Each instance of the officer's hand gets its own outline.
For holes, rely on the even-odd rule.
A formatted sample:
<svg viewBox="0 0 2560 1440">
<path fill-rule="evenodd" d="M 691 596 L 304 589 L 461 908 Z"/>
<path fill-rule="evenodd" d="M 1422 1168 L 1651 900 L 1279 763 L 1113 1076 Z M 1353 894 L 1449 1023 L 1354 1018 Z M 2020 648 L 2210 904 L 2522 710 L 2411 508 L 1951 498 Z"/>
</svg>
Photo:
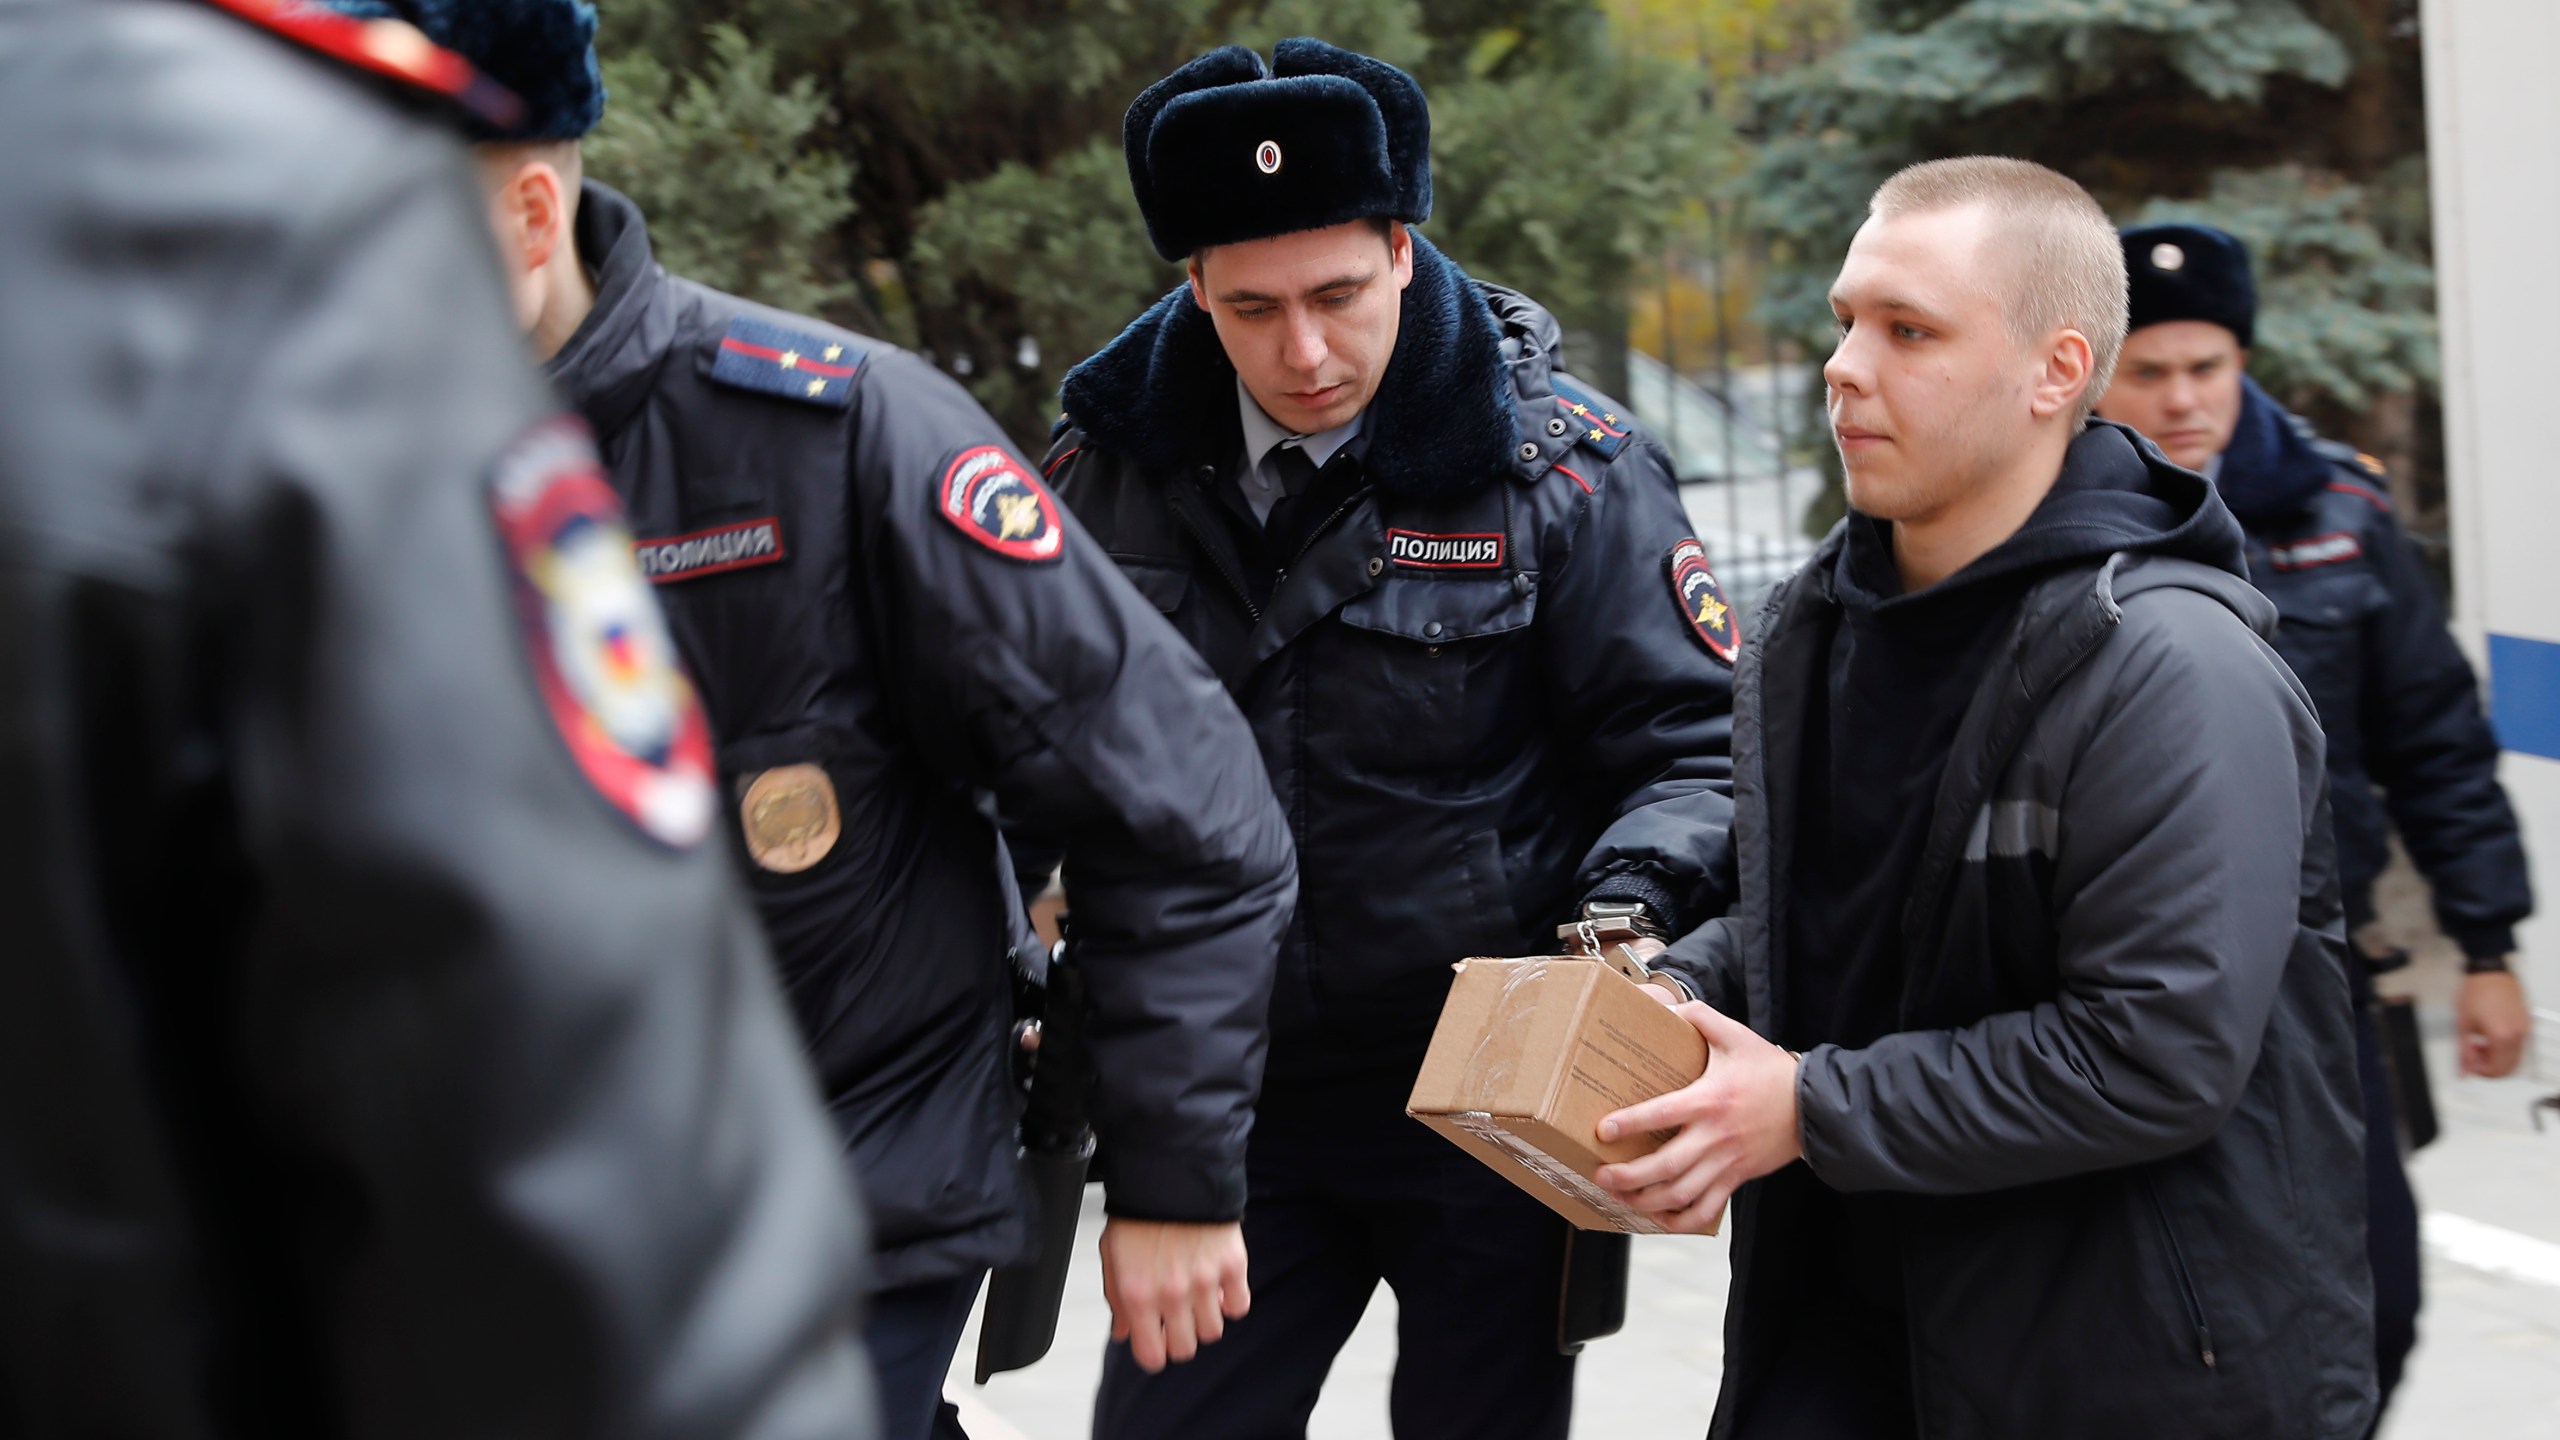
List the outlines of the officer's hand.
<svg viewBox="0 0 2560 1440">
<path fill-rule="evenodd" d="M 1796 1100 L 1797 1057 L 1702 1003 L 1691 1001 L 1675 1008 L 1706 1037 L 1710 1057 L 1705 1074 L 1686 1088 L 1603 1116 L 1598 1128 L 1603 1142 L 1640 1130 L 1677 1129 L 1678 1133 L 1648 1156 L 1599 1168 L 1594 1179 L 1624 1202 L 1676 1232 L 1701 1233 L 1717 1221 L 1734 1191 L 1747 1181 L 1777 1170 L 1802 1156 Z"/>
<path fill-rule="evenodd" d="M 1240 1319 L 1248 1313 L 1247 1252 L 1239 1224 L 1189 1224 L 1113 1219 L 1107 1222 L 1100 1241 L 1105 1297 L 1113 1316 L 1111 1339 L 1129 1341 L 1133 1360 L 1149 1374 L 1194 1357 L 1199 1346 L 1220 1339 L 1226 1319 Z"/>
<path fill-rule="evenodd" d="M 2458 994 L 2456 1012 L 2460 1073 L 2494 1078 L 2509 1075 L 2516 1070 L 2531 1029 L 2531 1016 L 2519 978 L 2513 972 L 2492 972 L 2466 974 Z"/>
</svg>

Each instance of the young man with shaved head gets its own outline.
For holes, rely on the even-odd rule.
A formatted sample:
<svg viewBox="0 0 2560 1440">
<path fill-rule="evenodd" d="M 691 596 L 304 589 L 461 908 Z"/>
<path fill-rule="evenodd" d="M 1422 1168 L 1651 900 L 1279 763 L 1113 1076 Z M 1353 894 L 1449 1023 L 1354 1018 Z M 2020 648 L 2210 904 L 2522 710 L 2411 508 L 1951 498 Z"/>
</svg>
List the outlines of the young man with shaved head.
<svg viewBox="0 0 2560 1440">
<path fill-rule="evenodd" d="M 1602 1170 L 1599 1181 L 1678 1229 L 1700 1229 L 1734 1200 L 1734 1268 L 1717 1437 L 2303 1437 L 2360 1437 L 2375 1409 L 2355 1053 L 2318 723 L 2302 687 L 2267 643 L 2276 614 L 2244 576 L 2239 527 L 2205 481 L 2090 413 L 2126 334 L 2125 270 L 2111 224 L 2077 184 L 2025 161 L 1959 158 L 1910 168 L 1879 189 L 1830 294 L 1841 337 L 1824 373 L 1852 511 L 1806 567 L 1765 601 L 1737 677 L 1737 912 L 1681 940 L 1663 960 L 1704 998 L 1684 1007 L 1713 1052 L 1701 1082 L 1604 1119 L 1602 1130 L 1677 1129 L 1654 1156 Z"/>
</svg>

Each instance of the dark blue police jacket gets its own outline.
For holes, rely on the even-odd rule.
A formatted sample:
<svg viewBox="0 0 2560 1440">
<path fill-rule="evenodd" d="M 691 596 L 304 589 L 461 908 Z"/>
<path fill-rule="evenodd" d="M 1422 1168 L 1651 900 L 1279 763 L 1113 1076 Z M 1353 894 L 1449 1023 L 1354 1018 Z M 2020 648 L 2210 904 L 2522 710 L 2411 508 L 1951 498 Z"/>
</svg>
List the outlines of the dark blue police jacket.
<svg viewBox="0 0 2560 1440">
<path fill-rule="evenodd" d="M 2371 915 L 2370 885 L 2388 861 L 2388 828 L 2395 823 L 2417 866 L 2431 882 L 2439 925 L 2471 955 L 2502 955 L 2513 948 L 2513 927 L 2532 912 L 2530 886 L 2516 820 L 2495 774 L 2498 746 L 2482 710 L 2474 674 L 2448 632 L 2436 590 L 2413 543 L 2397 524 L 2378 463 L 2324 439 L 2245 378 L 2242 417 L 2222 460 L 2217 486 L 2246 529 L 2250 578 L 2275 602 L 2281 618 L 2275 646 L 2311 692 L 2325 730 L 2343 886 L 2353 921 Z"/>
<path fill-rule="evenodd" d="M 1207 659 L 1245 710 L 1298 845 L 1302 894 L 1274 990 L 1271 1076 L 1373 1075 L 1389 1088 L 1409 1082 L 1461 957 L 1554 953 L 1553 929 L 1589 897 L 1642 899 L 1676 932 L 1724 911 L 1729 864 L 1731 660 L 1736 627 L 1681 512 L 1665 452 L 1615 405 L 1556 369 L 1556 322 L 1525 297 L 1474 282 L 1418 236 L 1398 343 L 1364 425 L 1356 483 L 1278 576 L 1254 584 L 1220 494 L 1244 455 L 1235 375 L 1207 314 L 1178 288 L 1067 379 L 1064 424 L 1045 464 L 1061 495 L 1142 591 Z"/>
<path fill-rule="evenodd" d="M 1289 840 L 1241 719 L 1209 672 L 1052 499 L 981 409 L 945 376 L 892 346 L 670 278 L 651 258 L 642 216 L 618 193 L 588 184 L 578 225 L 581 255 L 600 277 L 597 307 L 550 368 L 592 427 L 714 731 L 732 838 L 785 842 L 740 853 L 829 1108 L 846 1138 L 874 1224 L 883 1287 L 960 1275 L 1018 1258 L 1030 1237 L 1010 1078 L 1011 962 L 1019 914 L 989 802 L 1074 840 L 1106 1189 L 1114 1214 L 1194 1222 L 1235 1220 L 1244 1206 L 1243 1150 L 1258 1086 L 1273 958 L 1292 896 Z M 807 775 L 823 770 L 837 810 L 832 838 Z"/>
</svg>

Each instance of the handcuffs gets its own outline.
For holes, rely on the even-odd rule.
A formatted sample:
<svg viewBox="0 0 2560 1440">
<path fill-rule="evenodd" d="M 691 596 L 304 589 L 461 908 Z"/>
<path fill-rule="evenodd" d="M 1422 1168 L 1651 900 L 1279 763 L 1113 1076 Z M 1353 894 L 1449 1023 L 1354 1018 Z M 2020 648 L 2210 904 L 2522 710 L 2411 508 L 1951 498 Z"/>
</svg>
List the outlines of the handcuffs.
<svg viewBox="0 0 2560 1440">
<path fill-rule="evenodd" d="M 1676 973 L 1651 967 L 1635 948 L 1639 941 L 1667 942 L 1668 937 L 1640 901 L 1595 900 L 1584 903 L 1580 919 L 1557 927 L 1556 935 L 1568 954 L 1600 961 L 1637 984 L 1663 984 L 1674 990 L 1684 1002 L 1698 997 Z"/>
</svg>

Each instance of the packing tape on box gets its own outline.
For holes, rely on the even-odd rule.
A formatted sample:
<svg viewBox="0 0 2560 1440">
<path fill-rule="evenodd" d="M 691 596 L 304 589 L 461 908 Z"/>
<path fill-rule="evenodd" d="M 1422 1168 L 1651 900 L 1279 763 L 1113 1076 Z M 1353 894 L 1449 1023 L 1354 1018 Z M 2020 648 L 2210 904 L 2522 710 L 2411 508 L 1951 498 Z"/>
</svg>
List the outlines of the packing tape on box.
<svg viewBox="0 0 2560 1440">
<path fill-rule="evenodd" d="M 1572 1194 L 1634 1233 L 1668 1234 L 1666 1227 L 1631 1208 L 1592 1181 L 1501 1126 L 1488 1112 L 1464 1112 L 1448 1115 L 1449 1122 L 1497 1148 L 1560 1191 Z"/>
<path fill-rule="evenodd" d="M 1533 983 L 1550 972 L 1544 960 L 1516 964 L 1505 977 L 1502 992 L 1484 1032 L 1473 1049 L 1457 1090 L 1462 1105 L 1479 1106 L 1506 1092 L 1523 1057 L 1539 1005 L 1539 988 Z"/>
</svg>

